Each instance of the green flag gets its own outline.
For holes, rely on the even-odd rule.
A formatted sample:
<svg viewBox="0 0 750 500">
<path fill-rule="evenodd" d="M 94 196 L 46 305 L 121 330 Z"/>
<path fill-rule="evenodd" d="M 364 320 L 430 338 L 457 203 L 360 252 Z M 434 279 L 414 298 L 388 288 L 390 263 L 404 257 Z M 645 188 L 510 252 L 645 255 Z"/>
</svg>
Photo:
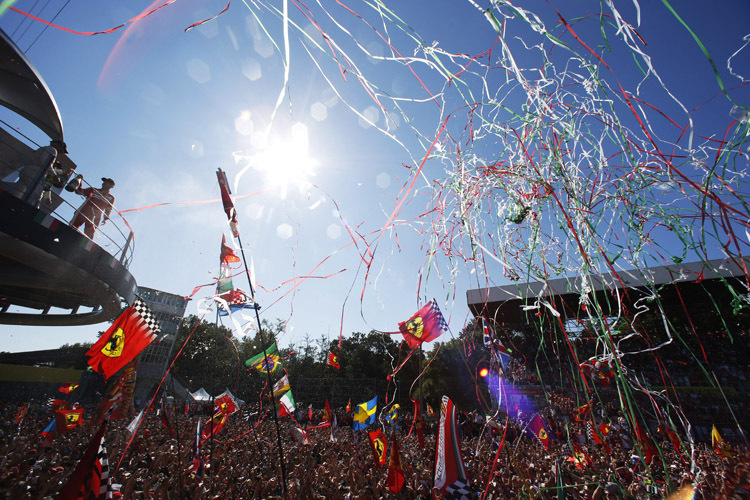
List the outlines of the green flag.
<svg viewBox="0 0 750 500">
<path fill-rule="evenodd" d="M 249 359 L 245 362 L 247 367 L 252 367 L 263 373 L 273 373 L 277 368 L 281 366 L 280 360 L 276 343 L 274 342 L 270 347 L 266 349 L 265 354 L 262 352 L 252 358 Z"/>
</svg>

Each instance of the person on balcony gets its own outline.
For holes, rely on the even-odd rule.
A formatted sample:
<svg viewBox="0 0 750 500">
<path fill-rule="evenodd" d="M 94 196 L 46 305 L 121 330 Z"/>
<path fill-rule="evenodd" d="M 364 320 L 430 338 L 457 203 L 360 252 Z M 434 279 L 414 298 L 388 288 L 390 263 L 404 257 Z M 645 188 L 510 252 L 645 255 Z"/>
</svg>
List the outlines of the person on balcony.
<svg viewBox="0 0 750 500">
<path fill-rule="evenodd" d="M 96 228 L 97 227 L 104 224 L 108 219 L 115 200 L 114 196 L 109 191 L 115 186 L 115 182 L 110 178 L 102 178 L 102 188 L 96 188 L 90 187 L 85 189 L 77 188 L 75 192 L 87 198 L 82 205 L 78 208 L 74 217 L 71 222 L 71 226 L 77 229 L 83 224 L 84 226 L 84 234 L 88 237 L 93 240 Z"/>
<path fill-rule="evenodd" d="M 18 181 L 16 184 L 19 197 L 26 199 L 29 204 L 36 206 L 38 205 L 44 188 L 45 179 L 47 175 L 51 170 L 58 156 L 68 152 L 66 145 L 63 141 L 53 140 L 49 146 L 45 146 L 38 149 L 34 152 L 34 159 L 33 163 L 26 164 L 20 169 Z"/>
</svg>

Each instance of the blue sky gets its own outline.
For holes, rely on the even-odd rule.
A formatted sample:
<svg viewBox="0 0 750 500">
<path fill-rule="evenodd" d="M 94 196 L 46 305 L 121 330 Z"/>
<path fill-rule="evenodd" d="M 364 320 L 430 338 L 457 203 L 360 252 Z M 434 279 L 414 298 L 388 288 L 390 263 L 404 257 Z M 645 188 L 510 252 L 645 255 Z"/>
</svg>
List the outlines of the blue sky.
<svg viewBox="0 0 750 500">
<path fill-rule="evenodd" d="M 575 274 L 581 267 L 580 249 L 560 221 L 565 217 L 550 197 L 526 199 L 539 225 L 508 223 L 518 201 L 547 177 L 554 186 L 587 192 L 597 176 L 591 158 L 613 157 L 612 164 L 622 162 L 618 130 L 628 130 L 634 141 L 650 142 L 616 91 L 619 87 L 660 109 L 681 126 L 693 119 L 692 142 L 659 114 L 642 104 L 650 132 L 662 150 L 674 153 L 681 170 L 701 180 L 698 160 L 714 158 L 715 146 L 707 137 L 722 137 L 733 119 L 743 115 L 749 92 L 726 66 L 731 55 L 736 74 L 750 65 L 744 43 L 750 11 L 746 2 L 674 2 L 673 7 L 706 47 L 735 106 L 721 91 L 712 66 L 690 33 L 661 2 L 615 2 L 616 9 L 647 43 L 634 43 L 650 60 L 659 77 L 643 78 L 644 59 L 625 43 L 606 2 L 521 2 L 517 11 L 494 5 L 502 39 L 473 1 L 346 2 L 361 18 L 336 3 L 289 4 L 288 43 L 278 2 L 232 2 L 227 13 L 185 33 L 185 28 L 222 10 L 224 2 L 180 0 L 112 34 L 82 36 L 43 26 L 9 10 L 0 17 L 0 25 L 24 50 L 47 82 L 60 108 L 70 156 L 87 179 L 114 178 L 117 209 L 128 210 L 158 203 L 174 204 L 124 214 L 135 233 L 135 255 L 131 271 L 141 285 L 184 295 L 217 276 L 220 236 L 230 234 L 220 204 L 178 204 L 219 198 L 215 169 L 225 169 L 237 194 L 261 193 L 236 201 L 243 242 L 254 260 L 264 318 L 289 320 L 279 345 L 352 331 L 394 331 L 424 303 L 435 296 L 455 335 L 470 317 L 464 292 L 469 288 L 509 283 L 503 269 L 518 272 L 557 262 L 561 273 Z M 611 187 L 591 209 L 604 208 L 584 246 L 611 248 L 632 240 L 621 265 L 659 264 L 684 251 L 678 233 L 695 243 L 693 194 L 683 196 L 658 159 L 642 157 L 641 163 L 655 162 L 659 186 L 636 190 L 644 196 L 630 208 L 647 211 L 653 234 L 633 232 Z M 68 3 L 53 22 L 76 31 L 103 31 L 134 17 L 156 3 L 81 1 Z M 23 351 L 94 339 L 103 326 L 52 328 L 0 326 L 2 350 Z M 268 152 L 304 151 L 291 137 L 301 132 L 307 137 L 308 181 L 276 185 L 268 173 Z M 566 130 L 568 122 L 574 176 L 556 177 L 541 148 Z M 557 93 L 547 101 L 567 104 L 561 118 L 518 142 L 512 135 L 545 109 L 537 98 L 554 87 Z M 486 165 L 505 161 L 517 175 L 491 183 L 476 180 Z M 519 142 L 540 153 L 539 170 L 518 176 Z M 744 196 L 742 146 L 728 152 L 734 161 L 724 177 L 738 176 L 736 190 Z M 49 5 L 39 14 L 36 2 L 20 0 L 12 6 L 51 21 L 61 6 Z M 581 40 L 562 29 L 555 7 Z M 722 254 L 709 237 L 707 247 L 713 258 Z M 607 69 L 580 42 L 599 54 L 611 69 Z M 416 173 L 433 141 L 431 155 Z M 297 277 L 313 275 L 294 288 Z M 192 300 L 187 313 L 196 313 L 196 300 Z M 662 216 L 652 211 L 663 200 Z M 288 78 L 285 74 L 286 49 L 289 53 Z M 674 230 L 683 214 L 686 226 Z M 194 299 L 209 295 L 209 286 Z"/>
</svg>

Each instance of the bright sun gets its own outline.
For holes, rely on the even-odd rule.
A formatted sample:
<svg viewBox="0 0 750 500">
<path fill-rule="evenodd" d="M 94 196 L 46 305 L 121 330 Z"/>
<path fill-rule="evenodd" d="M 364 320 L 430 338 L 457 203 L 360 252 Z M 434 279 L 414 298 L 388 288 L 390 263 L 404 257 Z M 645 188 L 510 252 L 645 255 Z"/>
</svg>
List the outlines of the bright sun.
<svg viewBox="0 0 750 500">
<path fill-rule="evenodd" d="M 280 189 L 283 199 L 286 195 L 287 188 L 290 184 L 307 185 L 309 177 L 314 175 L 313 167 L 317 164 L 308 154 L 309 146 L 307 127 L 297 122 L 291 129 L 291 139 L 287 141 L 269 137 L 266 146 L 253 156 L 252 163 L 262 174 L 271 187 Z"/>
</svg>

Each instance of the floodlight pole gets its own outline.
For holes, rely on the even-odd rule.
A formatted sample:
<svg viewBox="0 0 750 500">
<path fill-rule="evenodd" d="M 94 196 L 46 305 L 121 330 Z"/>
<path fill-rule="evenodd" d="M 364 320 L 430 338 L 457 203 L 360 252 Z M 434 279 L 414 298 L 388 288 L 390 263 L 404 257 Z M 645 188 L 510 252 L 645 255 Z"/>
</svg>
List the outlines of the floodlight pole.
<svg viewBox="0 0 750 500">
<path fill-rule="evenodd" d="M 279 452 L 282 481 L 283 497 L 286 498 L 287 492 L 285 464 L 280 430 L 276 408 L 275 399 L 273 396 L 273 385 L 269 370 L 263 365 L 265 371 L 266 371 L 271 403 L 272 411 L 277 437 L 277 441 Z M 243 262 L 249 285 L 251 298 L 253 301 L 253 308 L 255 312 L 259 336 L 263 347 L 264 362 L 267 361 L 266 343 L 264 337 L 260 319 L 258 305 L 255 299 L 255 292 L 250 275 L 249 269 L 247 265 L 244 249 L 239 232 L 237 232 L 237 237 L 241 252 Z"/>
</svg>

